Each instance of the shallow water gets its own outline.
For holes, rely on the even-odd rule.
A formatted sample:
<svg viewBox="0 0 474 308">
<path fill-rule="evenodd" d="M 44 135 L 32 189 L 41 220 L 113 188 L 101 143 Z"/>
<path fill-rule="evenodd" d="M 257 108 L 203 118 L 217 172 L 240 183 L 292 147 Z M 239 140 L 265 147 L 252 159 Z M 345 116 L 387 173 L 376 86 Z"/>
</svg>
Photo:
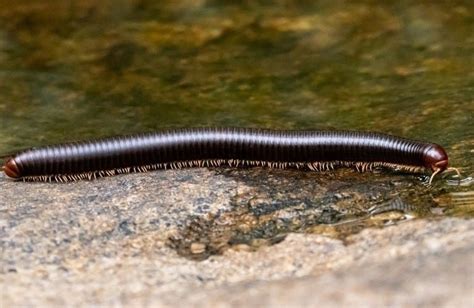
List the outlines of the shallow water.
<svg viewBox="0 0 474 308">
<path fill-rule="evenodd" d="M 231 1 L 179 0 L 154 2 L 145 0 L 135 1 L 51 1 L 29 4 L 0 0 L 0 154 L 10 153 L 22 148 L 79 139 L 187 126 L 238 126 L 301 129 L 347 129 L 380 131 L 441 144 L 447 149 L 453 166 L 460 168 L 464 177 L 474 176 L 474 36 L 474 11 L 471 1 L 444 2 L 374 1 L 347 2 L 343 1 L 250 1 L 237 5 Z M 416 204 L 430 196 L 443 215 L 473 217 L 472 179 L 463 181 L 461 186 L 451 185 L 446 179 L 438 180 L 428 193 L 417 178 L 418 187 L 401 186 L 409 196 L 404 201 Z"/>
</svg>

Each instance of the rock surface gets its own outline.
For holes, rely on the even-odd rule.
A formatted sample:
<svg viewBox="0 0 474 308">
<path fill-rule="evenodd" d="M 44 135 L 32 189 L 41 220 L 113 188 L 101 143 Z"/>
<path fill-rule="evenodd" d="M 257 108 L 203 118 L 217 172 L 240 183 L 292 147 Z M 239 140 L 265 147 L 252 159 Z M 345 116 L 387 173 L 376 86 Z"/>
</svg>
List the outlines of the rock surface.
<svg viewBox="0 0 474 308">
<path fill-rule="evenodd" d="M 195 169 L 120 176 L 93 181 L 62 184 L 34 183 L 15 183 L 0 176 L 1 294 L 2 306 L 100 305 L 155 306 L 195 305 L 199 306 L 282 305 L 304 306 L 365 305 L 442 306 L 471 307 L 474 303 L 474 221 L 449 218 L 426 220 L 396 220 L 393 225 L 382 228 L 367 228 L 358 233 L 342 237 L 317 234 L 331 209 L 342 214 L 346 202 L 360 208 L 371 198 L 382 198 L 389 185 L 372 175 L 372 180 L 377 182 L 369 193 L 348 185 L 344 189 L 349 197 L 334 196 L 334 189 L 327 185 L 343 185 L 337 176 L 326 185 L 319 174 L 288 171 L 264 171 L 259 170 L 227 171 Z M 294 219 L 312 226 L 294 230 L 307 233 L 291 233 Z M 255 180 L 261 185 L 251 185 Z"/>
</svg>

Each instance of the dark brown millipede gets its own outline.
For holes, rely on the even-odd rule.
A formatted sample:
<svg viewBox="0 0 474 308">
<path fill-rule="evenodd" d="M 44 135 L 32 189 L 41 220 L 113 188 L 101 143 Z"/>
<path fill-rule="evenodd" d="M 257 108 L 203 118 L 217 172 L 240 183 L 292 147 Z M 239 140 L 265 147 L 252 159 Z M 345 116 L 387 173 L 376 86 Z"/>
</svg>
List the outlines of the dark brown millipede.
<svg viewBox="0 0 474 308">
<path fill-rule="evenodd" d="M 371 132 L 343 131 L 296 131 L 241 128 L 196 128 L 168 130 L 151 133 L 114 137 L 54 145 L 28 149 L 20 152 L 7 159 L 3 167 L 4 172 L 11 178 L 27 181 L 73 181 L 130 172 L 137 172 L 165 168 L 199 167 L 227 165 L 232 167 L 245 166 L 265 166 L 277 168 L 294 167 L 320 171 L 341 167 L 353 167 L 360 171 L 370 170 L 376 167 L 382 167 L 411 172 L 421 172 L 426 169 L 431 170 L 430 184 L 435 175 L 449 169 L 458 170 L 454 168 L 448 168 L 448 156 L 441 146 L 433 143 L 411 140 L 386 134 Z"/>
</svg>

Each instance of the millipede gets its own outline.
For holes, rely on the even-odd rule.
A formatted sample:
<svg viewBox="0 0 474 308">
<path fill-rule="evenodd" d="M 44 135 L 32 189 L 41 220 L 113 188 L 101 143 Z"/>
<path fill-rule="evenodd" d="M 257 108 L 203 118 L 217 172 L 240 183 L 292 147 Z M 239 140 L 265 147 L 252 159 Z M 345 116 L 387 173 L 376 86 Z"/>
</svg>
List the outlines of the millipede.
<svg viewBox="0 0 474 308">
<path fill-rule="evenodd" d="M 380 167 L 407 172 L 423 172 L 427 170 L 432 172 L 429 183 L 433 180 L 434 176 L 446 170 L 453 170 L 460 174 L 457 169 L 448 167 L 448 157 L 445 150 L 438 144 L 407 139 L 387 134 L 373 132 L 309 130 L 303 131 L 258 129 L 246 128 L 193 128 L 191 129 L 179 129 L 74 142 L 27 149 L 19 152 L 7 158 L 2 168 L 7 176 L 16 180 L 31 181 L 56 181 L 60 182 L 81 180 L 132 172 L 142 172 L 159 169 L 192 167 L 245 166 L 264 166 L 274 168 L 290 168 L 307 169 L 315 171 L 331 170 L 337 167 L 352 167 L 359 171 L 367 171 Z"/>
</svg>

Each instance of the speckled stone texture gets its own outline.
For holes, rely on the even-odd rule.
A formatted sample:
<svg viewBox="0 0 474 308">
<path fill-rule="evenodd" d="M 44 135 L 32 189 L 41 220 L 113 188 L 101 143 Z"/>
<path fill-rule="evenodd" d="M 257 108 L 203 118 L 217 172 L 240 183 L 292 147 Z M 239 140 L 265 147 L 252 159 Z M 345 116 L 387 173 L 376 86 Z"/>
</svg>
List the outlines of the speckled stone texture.
<svg viewBox="0 0 474 308">
<path fill-rule="evenodd" d="M 115 306 L 165 306 L 187 305 L 224 307 L 229 306 L 332 306 L 336 305 L 472 307 L 474 303 L 474 221 L 450 218 L 427 220 L 400 221 L 385 228 L 368 228 L 340 239 L 319 234 L 286 232 L 281 236 L 258 238 L 257 234 L 269 229 L 278 229 L 278 223 L 268 228 L 268 221 L 284 221 L 285 217 L 298 218 L 303 206 L 292 201 L 306 199 L 312 194 L 314 204 L 319 199 L 333 205 L 337 198 L 328 198 L 328 186 L 322 185 L 321 175 L 288 171 L 243 170 L 238 172 L 201 169 L 160 171 L 64 184 L 32 183 L 17 183 L 0 176 L 0 242 L 2 254 L 0 261 L 1 307 L 83 305 Z M 266 200 L 280 200 L 270 214 L 254 210 Z M 307 209 L 316 221 L 325 215 L 324 202 L 320 202 L 323 209 L 316 207 Z M 383 182 L 372 188 L 371 194 L 384 193 Z M 242 234 L 255 237 L 252 241 L 265 244 L 253 246 Z M 357 205 L 361 195 L 367 198 L 368 191 L 350 200 Z M 350 195 L 357 189 L 346 187 L 345 191 Z M 287 182 L 280 179 L 281 172 L 288 178 Z M 185 241 L 190 235 L 193 239 L 189 244 Z M 251 178 L 261 184 L 253 186 Z M 243 241 L 231 244 L 237 237 Z M 286 210 L 281 204 L 291 204 Z M 330 184 L 338 183 L 337 176 Z M 200 258 L 191 258 L 194 252 Z"/>
</svg>

